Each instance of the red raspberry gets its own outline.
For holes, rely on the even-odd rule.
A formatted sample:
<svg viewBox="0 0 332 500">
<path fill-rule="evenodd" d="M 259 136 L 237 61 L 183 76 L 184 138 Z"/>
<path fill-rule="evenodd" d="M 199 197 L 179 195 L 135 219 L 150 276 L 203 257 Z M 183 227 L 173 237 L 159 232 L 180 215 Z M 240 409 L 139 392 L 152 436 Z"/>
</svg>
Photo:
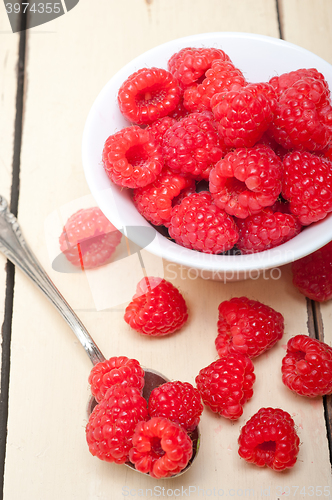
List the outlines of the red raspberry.
<svg viewBox="0 0 332 500">
<path fill-rule="evenodd" d="M 181 203 L 173 208 L 171 219 L 168 227 L 170 235 L 179 245 L 206 253 L 218 254 L 229 250 L 234 246 L 238 239 L 238 231 L 234 220 L 227 214 L 215 205 L 209 192 L 204 191 L 190 195 L 183 199 Z"/>
<path fill-rule="evenodd" d="M 282 361 L 282 381 L 289 389 L 302 396 L 313 397 L 332 394 L 332 348 L 323 342 L 309 337 L 305 335 L 297 335 L 289 340 L 287 344 L 287 352 Z"/>
<path fill-rule="evenodd" d="M 192 48 L 188 47 L 182 49 L 173 55 L 168 62 L 168 69 L 177 79 L 184 88 L 195 83 L 200 79 L 211 66 L 212 62 L 217 59 L 220 59 L 224 61 L 230 61 L 230 59 L 226 53 L 220 49 L 210 48 Z"/>
<path fill-rule="evenodd" d="M 295 83 L 300 80 L 307 77 L 317 79 L 321 81 L 325 87 L 328 95 L 328 84 L 325 79 L 323 75 L 316 70 L 318 69 L 312 68 L 308 69 L 304 68 L 277 76 L 270 79 L 269 82 L 274 88 L 278 96 L 282 95 L 281 94 Z"/>
<path fill-rule="evenodd" d="M 205 78 L 201 84 L 195 85 L 187 88 L 184 93 L 184 106 L 192 112 L 197 111 L 211 110 L 210 101 L 214 94 L 222 92 L 234 91 L 239 89 L 246 85 L 246 81 L 241 71 L 237 68 L 229 61 L 218 59 L 212 62 L 211 68 L 206 71 Z"/>
<path fill-rule="evenodd" d="M 137 470 L 144 473 L 148 473 L 153 477 L 158 478 L 171 477 L 181 472 L 188 464 L 192 456 L 192 441 L 183 429 L 179 425 L 164 418 L 156 417 L 148 421 L 138 423 L 133 438 L 133 447 L 130 451 L 129 457 Z"/>
<path fill-rule="evenodd" d="M 151 393 L 148 404 L 148 409 L 150 417 L 164 417 L 182 426 L 187 432 L 191 432 L 196 428 L 199 423 L 203 408 L 198 390 L 189 383 L 185 382 L 176 381 L 174 382 L 168 382 L 154 389 Z"/>
<path fill-rule="evenodd" d="M 259 145 L 252 148 L 239 148 L 229 153 L 215 165 L 210 174 L 210 191 L 214 199 L 216 205 L 231 215 L 241 218 L 245 218 L 250 215 L 259 213 L 264 207 L 273 205 L 280 193 L 282 185 L 282 164 L 280 158 L 267 146 Z"/>
<path fill-rule="evenodd" d="M 251 398 L 253 394 L 253 384 L 255 380 L 254 369 L 254 365 L 248 356 L 237 353 L 235 353 L 219 359 L 200 371 L 195 380 L 204 404 L 208 406 L 213 412 L 232 420 L 238 419 L 243 414 L 243 404 Z"/>
<path fill-rule="evenodd" d="M 266 466 L 276 471 L 281 471 L 287 468 L 291 468 L 296 464 L 300 441 L 295 429 L 295 424 L 289 413 L 278 408 L 272 408 L 262 408 L 248 420 L 242 428 L 238 441 L 239 445 L 238 453 L 243 459 L 260 467 Z"/>
<path fill-rule="evenodd" d="M 177 106 L 173 112 L 168 115 L 173 118 L 177 121 L 181 120 L 181 119 L 190 114 L 190 110 L 189 112 L 184 106 L 183 99 L 183 94 L 181 94 L 180 100 Z"/>
<path fill-rule="evenodd" d="M 136 387 L 140 392 L 144 386 L 144 371 L 136 359 L 130 359 L 124 356 L 120 356 L 118 357 L 112 357 L 108 360 L 96 364 L 92 369 L 89 376 L 88 381 L 91 386 L 91 391 L 97 402 L 101 402 L 103 400 L 108 389 L 114 385 L 119 384 L 123 386 Z"/>
<path fill-rule="evenodd" d="M 154 182 L 145 187 L 134 190 L 133 200 L 138 211 L 149 221 L 155 225 L 167 225 L 171 217 L 173 205 L 184 190 L 190 188 L 191 191 L 195 189 L 195 183 L 193 179 L 186 178 L 183 176 L 167 170 L 164 170 Z"/>
<path fill-rule="evenodd" d="M 248 254 L 260 252 L 273 248 L 282 244 L 294 237 L 301 231 L 302 226 L 298 220 L 294 215 L 280 212 L 269 208 L 266 208 L 257 214 L 250 216 L 245 219 L 238 219 L 237 224 L 239 231 L 239 239 L 236 245 L 242 254 Z"/>
<path fill-rule="evenodd" d="M 161 147 L 149 132 L 137 126 L 131 126 L 123 129 L 108 138 L 105 143 L 103 153 L 103 162 L 105 170 L 111 181 L 123 187 L 134 188 L 146 186 L 155 180 L 163 168 L 163 160 Z"/>
<path fill-rule="evenodd" d="M 329 99 L 329 91 L 326 82 L 316 78 L 304 77 L 292 84 L 292 86 L 284 90 L 280 96 L 276 107 L 274 119 L 270 126 L 269 131 L 277 142 L 287 149 L 298 149 L 312 151 L 321 150 L 325 148 L 331 140 L 332 130 L 332 108 Z"/>
<path fill-rule="evenodd" d="M 142 334 L 152 336 L 163 336 L 174 332 L 182 327 L 188 318 L 188 313 L 185 301 L 178 289 L 169 282 L 164 279 L 149 277 L 143 279 L 138 283 L 136 292 L 131 303 L 126 307 L 124 318 L 127 323 L 134 329 Z"/>
<path fill-rule="evenodd" d="M 213 119 L 212 113 L 208 112 L 202 113 L 192 113 L 175 124 L 170 129 L 166 131 L 163 137 L 163 153 L 166 166 L 175 172 L 185 174 L 197 179 L 208 179 L 211 168 L 223 155 L 225 148 L 219 139 Z"/>
<path fill-rule="evenodd" d="M 229 353 L 239 353 L 248 355 L 251 358 L 256 357 L 271 348 L 276 342 L 282 338 L 284 331 L 284 319 L 282 315 L 270 307 L 254 300 L 251 300 L 246 297 L 234 298 L 228 301 L 224 301 L 219 305 L 218 334 L 215 341 L 216 348 L 220 357 L 226 356 Z"/>
<path fill-rule="evenodd" d="M 276 95 L 272 86 L 267 83 L 250 84 L 238 90 L 215 94 L 211 101 L 211 105 L 216 121 L 219 121 L 218 131 L 226 146 L 233 147 L 252 147 L 261 138 L 263 134 L 268 128 L 274 116 L 274 112 L 276 105 Z"/>
<path fill-rule="evenodd" d="M 175 109 L 180 99 L 180 89 L 177 81 L 169 72 L 164 69 L 156 68 L 142 68 L 130 76 L 121 86 L 118 93 L 118 101 L 121 112 L 129 121 L 138 124 L 148 124 L 167 115 Z"/>
<path fill-rule="evenodd" d="M 332 211 L 332 162 L 324 158 L 308 152 L 294 151 L 285 156 L 283 162 L 284 174 L 283 179 L 282 194 L 284 198 L 290 202 L 290 209 L 293 214 L 297 216 L 302 225 L 308 225 L 314 222 L 325 218 L 327 214 Z"/>
<path fill-rule="evenodd" d="M 129 451 L 132 447 L 132 438 L 137 423 L 147 419 L 147 404 L 137 388 L 119 385 L 114 385 L 106 393 L 105 398 L 95 407 L 90 416 L 86 429 L 86 438 L 91 454 L 102 460 L 119 464 L 125 463 L 129 458 Z"/>
<path fill-rule="evenodd" d="M 303 295 L 315 301 L 323 302 L 332 299 L 332 241 L 327 244 L 327 245 L 307 256 L 292 263 L 293 283 Z"/>
<path fill-rule="evenodd" d="M 177 120 L 176 119 L 169 116 L 167 116 L 157 120 L 147 127 L 147 129 L 149 132 L 153 137 L 158 144 L 162 145 L 162 140 L 165 133 L 173 124 L 177 122 Z"/>
<path fill-rule="evenodd" d="M 106 263 L 115 251 L 121 240 L 122 234 L 111 224 L 98 207 L 81 209 L 68 218 L 59 239 L 60 248 L 68 260 L 75 266 L 79 266 L 83 269 L 88 269 L 97 267 Z"/>
</svg>

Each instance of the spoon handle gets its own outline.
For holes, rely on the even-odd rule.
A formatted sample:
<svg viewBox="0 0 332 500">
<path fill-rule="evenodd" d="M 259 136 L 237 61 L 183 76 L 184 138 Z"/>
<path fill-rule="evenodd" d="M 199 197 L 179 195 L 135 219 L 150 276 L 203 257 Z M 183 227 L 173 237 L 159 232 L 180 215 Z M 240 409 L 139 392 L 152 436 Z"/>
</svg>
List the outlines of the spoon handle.
<svg viewBox="0 0 332 500">
<path fill-rule="evenodd" d="M 49 299 L 71 328 L 87 353 L 93 365 L 105 360 L 105 358 L 78 317 L 55 286 L 29 247 L 24 238 L 18 222 L 14 215 L 9 211 L 7 202 L 0 194 L 0 251 L 14 264 L 22 270 Z"/>
</svg>

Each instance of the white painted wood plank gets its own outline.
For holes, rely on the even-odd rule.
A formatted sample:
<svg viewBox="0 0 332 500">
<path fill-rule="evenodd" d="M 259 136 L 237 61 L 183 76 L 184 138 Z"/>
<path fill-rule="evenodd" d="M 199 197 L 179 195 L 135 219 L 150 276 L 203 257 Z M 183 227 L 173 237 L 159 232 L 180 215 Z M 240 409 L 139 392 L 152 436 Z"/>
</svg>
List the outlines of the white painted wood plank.
<svg viewBox="0 0 332 500">
<path fill-rule="evenodd" d="M 0 194 L 10 202 L 10 195 L 12 176 L 12 169 L 14 142 L 14 135 L 16 108 L 17 72 L 19 41 L 19 35 L 11 32 L 9 21 L 6 15 L 4 6 L 0 5 L 0 18 L 0 114 L 1 118 L 0 123 Z M 6 262 L 6 258 L 0 253 L 0 323 L 2 326 L 4 315 L 4 304 L 5 298 L 6 276 L 5 268 Z"/>
<path fill-rule="evenodd" d="M 126 302 L 104 311 L 96 312 L 85 275 L 57 273 L 51 269 L 43 224 L 54 211 L 61 215 L 61 206 L 88 194 L 81 165 L 80 146 L 85 118 L 94 99 L 107 80 L 123 65 L 140 53 L 170 39 L 200 32 L 225 31 L 243 31 L 279 36 L 274 0 L 232 2 L 221 0 L 200 1 L 125 0 L 121 2 L 100 0 L 97 6 L 83 0 L 71 12 L 48 25 L 37 28 L 28 33 L 28 83 L 26 99 L 21 174 L 20 218 L 26 237 L 55 282 L 76 310 L 106 356 L 124 354 L 139 359 L 143 365 L 156 368 L 171 378 L 193 382 L 200 368 L 217 358 L 214 346 L 218 303 L 233 296 L 245 295 L 265 302 L 284 314 L 286 323 L 286 336 L 272 351 L 255 362 L 257 380 L 254 397 L 245 407 L 244 415 L 237 423 L 231 423 L 205 410 L 202 421 L 202 449 L 191 471 L 177 479 L 161 482 L 138 474 L 124 467 L 100 462 L 89 454 L 85 440 L 86 408 L 90 362 L 70 330 L 47 302 L 25 277 L 17 273 L 14 310 L 9 424 L 4 499 L 10 500 L 24 496 L 24 500 L 67 500 L 118 499 L 127 496 L 149 495 L 146 489 L 157 487 L 174 491 L 167 498 L 176 498 L 175 488 L 191 493 L 191 498 L 201 498 L 221 489 L 229 496 L 251 489 L 250 498 L 262 498 L 262 490 L 270 492 L 271 498 L 278 498 L 280 486 L 331 486 L 330 469 L 321 401 L 313 402 L 294 397 L 280 382 L 280 365 L 287 339 L 292 335 L 308 332 L 305 300 L 292 287 L 288 268 L 283 269 L 279 280 L 265 279 L 229 284 L 194 279 L 176 266 L 165 264 L 165 273 L 183 292 L 191 311 L 190 320 L 184 329 L 173 336 L 157 339 L 141 338 L 122 321 Z M 249 466 L 238 457 L 236 441 L 241 426 L 260 406 L 281 406 L 292 414 L 298 426 L 302 444 L 298 465 L 286 475 Z"/>
<path fill-rule="evenodd" d="M 284 39 L 290 42 L 301 46 L 318 55 L 330 63 L 332 63 L 332 4 L 330 0 L 279 0 L 282 31 Z"/>
</svg>

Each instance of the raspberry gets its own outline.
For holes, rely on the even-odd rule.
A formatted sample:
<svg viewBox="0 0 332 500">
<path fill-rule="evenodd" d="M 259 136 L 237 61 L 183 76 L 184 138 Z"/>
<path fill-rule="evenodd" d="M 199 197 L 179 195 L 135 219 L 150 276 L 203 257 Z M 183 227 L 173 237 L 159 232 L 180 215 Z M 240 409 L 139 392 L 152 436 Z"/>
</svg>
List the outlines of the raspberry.
<svg viewBox="0 0 332 500">
<path fill-rule="evenodd" d="M 111 181 L 123 187 L 134 188 L 146 186 L 155 180 L 163 168 L 163 160 L 161 148 L 160 146 L 147 130 L 144 130 L 137 126 L 134 126 L 125 128 L 111 136 L 106 140 L 103 151 L 103 163 L 106 172 Z"/>
<path fill-rule="evenodd" d="M 238 440 L 239 448 L 238 452 L 240 456 L 250 463 L 252 463 L 260 467 L 266 466 L 275 471 L 281 471 L 287 468 L 291 468 L 296 464 L 300 441 L 295 429 L 295 424 L 289 413 L 278 408 L 269 408 L 262 408 L 248 420 L 242 429 Z"/>
<path fill-rule="evenodd" d="M 228 251 L 234 246 L 238 239 L 238 231 L 234 220 L 227 214 L 215 205 L 209 192 L 204 191 L 190 195 L 183 199 L 181 203 L 173 208 L 172 215 L 168 227 L 170 235 L 179 245 L 206 253 L 216 254 Z"/>
<path fill-rule="evenodd" d="M 177 122 L 176 119 L 169 116 L 167 116 L 157 120 L 147 127 L 147 129 L 154 139 L 158 144 L 162 145 L 162 140 L 165 133 L 173 124 Z"/>
<path fill-rule="evenodd" d="M 268 128 L 274 116 L 274 112 L 276 105 L 276 95 L 272 86 L 267 83 L 250 84 L 238 90 L 215 94 L 211 100 L 211 105 L 216 121 L 219 121 L 218 131 L 226 146 L 233 147 L 252 147 L 261 138 L 263 134 Z"/>
<path fill-rule="evenodd" d="M 282 338 L 284 331 L 284 321 L 283 316 L 272 308 L 257 301 L 243 297 L 239 298 L 233 298 L 228 301 L 224 301 L 219 305 L 218 334 L 215 342 L 216 348 L 220 357 L 225 356 L 229 353 L 239 353 L 248 355 L 251 358 L 256 357 L 271 348 L 276 342 Z"/>
<path fill-rule="evenodd" d="M 320 80 L 325 86 L 328 91 L 328 84 L 322 74 L 318 72 L 318 70 L 314 68 L 306 69 L 308 68 L 303 68 L 287 73 L 285 73 L 279 76 L 272 77 L 269 82 L 274 88 L 278 96 L 280 95 L 295 83 L 300 80 L 307 77 L 316 79 Z"/>
<path fill-rule="evenodd" d="M 277 142 L 287 149 L 299 149 L 311 151 L 321 150 L 325 148 L 331 140 L 332 130 L 332 108 L 329 99 L 329 90 L 326 82 L 318 78 L 302 77 L 281 93 L 276 107 L 274 119 L 270 126 L 269 131 Z"/>
<path fill-rule="evenodd" d="M 177 81 L 168 71 L 158 68 L 142 68 L 130 76 L 121 86 L 118 93 L 118 101 L 121 112 L 129 121 L 138 124 L 148 124 L 167 115 L 175 109 L 180 99 L 180 89 Z"/>
<path fill-rule="evenodd" d="M 144 386 L 144 371 L 136 359 L 130 359 L 124 356 L 120 356 L 118 357 L 113 357 L 106 361 L 97 363 L 91 370 L 88 381 L 91 386 L 91 391 L 97 402 L 101 402 L 103 400 L 108 389 L 114 385 L 119 384 L 123 386 L 136 387 L 140 392 Z"/>
<path fill-rule="evenodd" d="M 173 205 L 184 190 L 190 187 L 190 190 L 194 190 L 195 184 L 194 180 L 185 177 L 168 170 L 164 170 L 153 183 L 145 187 L 134 190 L 133 197 L 134 204 L 139 212 L 149 221 L 155 225 L 165 225 L 167 226 L 171 216 Z"/>
<path fill-rule="evenodd" d="M 115 251 L 121 240 L 122 235 L 108 220 L 98 207 L 81 209 L 69 217 L 59 238 L 60 248 L 68 260 L 75 266 L 79 266 L 83 269 L 88 269 L 97 267 L 106 263 Z"/>
<path fill-rule="evenodd" d="M 134 329 L 142 334 L 152 336 L 163 336 L 174 332 L 178 330 L 184 325 L 188 318 L 188 313 L 185 301 L 178 289 L 169 282 L 164 279 L 150 277 L 142 279 L 138 284 L 136 292 L 131 303 L 126 307 L 124 318 L 127 323 Z"/>
<path fill-rule="evenodd" d="M 86 427 L 86 438 L 91 454 L 102 460 L 119 464 L 125 463 L 129 458 L 129 451 L 132 447 L 132 438 L 137 423 L 147 419 L 147 404 L 137 388 L 119 385 L 114 385 L 106 393 L 105 397 L 94 409 L 90 415 L 88 423 Z"/>
<path fill-rule="evenodd" d="M 313 397 L 332 394 L 332 348 L 323 342 L 309 337 L 305 335 L 297 335 L 289 340 L 287 344 L 287 352 L 282 361 L 282 381 L 289 389 L 302 396 Z"/>
<path fill-rule="evenodd" d="M 212 62 L 211 68 L 206 71 L 205 78 L 201 84 L 190 86 L 184 92 L 184 106 L 192 112 L 197 111 L 211 110 L 210 101 L 214 94 L 222 92 L 227 92 L 233 90 L 237 90 L 247 84 L 246 81 L 241 71 L 234 66 L 230 61 L 225 61 L 221 59 L 217 59 Z"/>
<path fill-rule="evenodd" d="M 232 420 L 238 419 L 243 414 L 243 404 L 251 398 L 253 394 L 253 384 L 255 380 L 254 369 L 254 365 L 248 356 L 237 353 L 233 353 L 212 363 L 208 367 L 201 369 L 195 380 L 204 404 L 208 406 L 213 412 Z"/>
<path fill-rule="evenodd" d="M 237 224 L 239 231 L 239 239 L 236 245 L 242 254 L 248 254 L 260 252 L 273 248 L 282 244 L 294 237 L 300 232 L 302 226 L 298 220 L 294 215 L 276 211 L 275 213 L 271 208 L 266 208 L 257 214 L 250 216 L 245 219 L 238 219 Z"/>
<path fill-rule="evenodd" d="M 273 205 L 280 193 L 282 185 L 282 163 L 279 157 L 267 146 L 259 145 L 252 148 L 239 148 L 229 153 L 215 165 L 210 174 L 210 191 L 214 199 L 216 205 L 231 215 L 241 218 L 245 218 L 250 215 L 259 213 L 264 207 Z"/>
<path fill-rule="evenodd" d="M 151 393 L 148 404 L 148 412 L 151 417 L 161 417 L 166 418 L 180 425 L 188 432 L 193 431 L 199 423 L 203 408 L 198 390 L 189 383 L 185 383 L 178 381 L 173 382 L 168 382 L 154 389 Z"/>
<path fill-rule="evenodd" d="M 210 170 L 215 163 L 220 160 L 225 150 L 223 145 L 219 139 L 213 119 L 212 113 L 208 112 L 202 113 L 193 113 L 182 119 L 170 127 L 165 133 L 163 137 L 163 153 L 166 166 L 175 172 L 185 174 L 197 179 L 208 179 Z"/>
<path fill-rule="evenodd" d="M 181 119 L 190 114 L 190 110 L 189 112 L 184 106 L 183 98 L 183 94 L 181 94 L 179 103 L 178 104 L 174 111 L 172 111 L 169 115 L 170 117 L 175 119 L 177 121 L 181 120 Z"/>
<path fill-rule="evenodd" d="M 133 447 L 129 453 L 130 460 L 138 471 L 145 473 L 149 473 L 152 477 L 159 478 L 170 477 L 179 473 L 187 466 L 192 455 L 192 441 L 183 429 L 177 424 L 166 419 L 158 417 L 155 417 L 148 421 L 138 423 L 133 438 Z"/>
<path fill-rule="evenodd" d="M 308 152 L 294 151 L 285 156 L 283 163 L 284 173 L 282 191 L 283 197 L 290 202 L 290 209 L 293 214 L 297 216 L 302 225 L 308 225 L 314 222 L 325 218 L 327 214 L 332 211 L 332 162 L 324 158 Z"/>
<path fill-rule="evenodd" d="M 184 88 L 195 83 L 200 79 L 211 66 L 212 62 L 217 59 L 224 61 L 230 61 L 230 59 L 226 53 L 220 49 L 210 48 L 193 48 L 187 47 L 172 55 L 168 62 L 168 69 L 177 79 Z"/>
<path fill-rule="evenodd" d="M 323 302 L 332 299 L 332 241 L 327 244 L 327 245 L 307 256 L 292 263 L 293 283 L 303 295 L 315 301 Z"/>
</svg>

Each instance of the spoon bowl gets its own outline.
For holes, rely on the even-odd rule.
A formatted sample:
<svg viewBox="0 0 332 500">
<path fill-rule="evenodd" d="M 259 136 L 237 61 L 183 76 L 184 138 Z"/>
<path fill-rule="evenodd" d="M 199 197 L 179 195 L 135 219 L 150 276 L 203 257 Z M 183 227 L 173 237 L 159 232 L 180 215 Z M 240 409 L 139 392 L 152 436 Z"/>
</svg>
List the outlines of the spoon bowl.
<svg viewBox="0 0 332 500">
<path fill-rule="evenodd" d="M 45 295 L 55 307 L 70 327 L 85 350 L 89 358 L 93 365 L 106 360 L 104 356 L 81 321 L 51 280 L 24 239 L 20 226 L 15 216 L 9 211 L 7 201 L 0 194 L 0 250 L 13 264 L 21 269 Z M 148 401 L 151 391 L 169 380 L 155 370 L 143 367 L 145 373 L 144 377 L 145 381 L 143 392 L 143 397 Z M 195 431 L 190 436 L 193 443 L 193 454 L 191 459 L 186 468 L 176 475 L 172 476 L 172 478 L 184 473 L 188 470 L 195 459 L 198 451 L 200 438 L 198 426 Z M 92 412 L 97 403 L 95 399 L 91 397 L 88 403 L 87 409 L 88 415 Z M 128 462 L 124 465 L 136 470 L 132 463 Z"/>
</svg>

